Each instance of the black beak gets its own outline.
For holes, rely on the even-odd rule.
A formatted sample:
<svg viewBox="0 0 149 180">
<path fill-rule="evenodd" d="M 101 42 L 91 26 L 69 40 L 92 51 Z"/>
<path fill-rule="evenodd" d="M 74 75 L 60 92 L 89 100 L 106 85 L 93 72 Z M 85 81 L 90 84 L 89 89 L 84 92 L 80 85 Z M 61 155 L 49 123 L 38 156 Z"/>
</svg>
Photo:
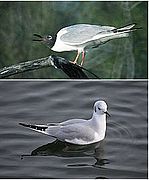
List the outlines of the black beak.
<svg viewBox="0 0 149 180">
<path fill-rule="evenodd" d="M 110 117 L 112 116 L 108 113 L 108 111 L 104 112 L 104 113 Z"/>
<path fill-rule="evenodd" d="M 40 38 L 38 39 L 33 39 L 33 41 L 42 41 L 43 39 L 43 37 L 41 35 L 37 34 L 33 34 L 33 36 Z"/>
</svg>

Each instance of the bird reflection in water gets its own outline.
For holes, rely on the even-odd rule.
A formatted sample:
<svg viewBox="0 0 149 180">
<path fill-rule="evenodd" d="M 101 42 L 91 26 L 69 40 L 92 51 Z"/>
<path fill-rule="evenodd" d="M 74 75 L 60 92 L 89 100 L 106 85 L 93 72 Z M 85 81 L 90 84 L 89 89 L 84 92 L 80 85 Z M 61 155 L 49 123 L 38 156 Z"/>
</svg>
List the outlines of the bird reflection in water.
<svg viewBox="0 0 149 180">
<path fill-rule="evenodd" d="M 97 167 L 101 167 L 105 165 L 105 164 L 109 164 L 109 163 L 108 159 L 104 159 L 103 157 L 104 155 L 104 151 L 103 147 L 104 145 L 104 141 L 100 141 L 100 142 L 88 145 L 76 145 L 64 142 L 62 142 L 58 140 L 55 141 L 39 147 L 34 150 L 31 152 L 31 156 L 50 156 L 67 157 L 93 157 L 97 160 L 96 161 L 92 166 Z M 74 164 L 72 165 L 67 165 L 70 166 L 91 166 L 88 164 Z"/>
</svg>

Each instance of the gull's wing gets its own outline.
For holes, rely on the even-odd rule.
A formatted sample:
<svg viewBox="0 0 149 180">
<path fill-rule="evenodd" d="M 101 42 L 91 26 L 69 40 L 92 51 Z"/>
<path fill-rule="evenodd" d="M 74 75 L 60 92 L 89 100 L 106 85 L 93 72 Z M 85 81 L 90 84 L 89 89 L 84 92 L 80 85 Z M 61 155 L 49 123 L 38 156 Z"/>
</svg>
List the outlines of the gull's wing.
<svg viewBox="0 0 149 180">
<path fill-rule="evenodd" d="M 80 119 L 72 119 L 65 121 L 61 123 L 49 123 L 46 125 L 38 125 L 34 124 L 18 123 L 21 125 L 37 132 L 38 132 L 48 135 L 52 136 L 57 138 L 57 134 L 59 134 L 61 128 L 64 127 L 75 124 L 76 123 L 82 123 L 87 121 L 88 120 Z"/>
<path fill-rule="evenodd" d="M 71 119 L 73 120 L 69 120 L 62 123 L 54 123 L 46 125 L 34 125 L 22 123 L 18 123 L 21 125 L 28 128 L 41 133 L 51 136 L 58 139 L 62 141 L 65 141 L 70 143 L 79 144 L 88 144 L 93 142 L 95 137 L 95 133 L 93 129 L 89 126 L 89 121 L 80 119 Z"/>
<path fill-rule="evenodd" d="M 82 44 L 89 41 L 95 36 L 100 33 L 106 32 L 115 29 L 115 27 L 105 26 L 101 26 L 85 24 L 77 24 L 79 25 L 75 25 L 68 27 L 64 28 L 58 32 L 57 37 L 59 37 L 63 42 L 67 44 L 72 45 Z"/>
<path fill-rule="evenodd" d="M 78 123 L 84 123 L 88 120 L 82 119 L 69 119 L 71 120 L 67 120 L 59 124 L 62 126 L 70 125 Z"/>
<path fill-rule="evenodd" d="M 103 43 L 110 40 L 115 38 L 126 37 L 129 35 L 128 33 L 136 30 L 140 28 L 132 28 L 136 25 L 135 24 L 131 24 L 120 28 L 117 28 L 109 26 L 100 26 L 94 25 L 78 24 L 80 25 L 76 25 L 65 28 L 60 31 L 59 31 L 58 35 L 59 37 L 65 44 L 75 46 L 75 45 L 79 45 L 93 41 L 96 44 L 96 40 L 100 40 L 101 38 L 101 42 L 98 42 L 97 44 Z"/>
<path fill-rule="evenodd" d="M 64 141 L 75 144 L 89 144 L 93 142 L 95 137 L 95 132 L 89 125 L 88 127 L 88 122 L 84 122 L 86 123 L 81 123 L 65 125 L 60 128 L 55 135 L 59 140 Z M 48 128 L 49 133 L 51 133 L 51 128 Z"/>
</svg>

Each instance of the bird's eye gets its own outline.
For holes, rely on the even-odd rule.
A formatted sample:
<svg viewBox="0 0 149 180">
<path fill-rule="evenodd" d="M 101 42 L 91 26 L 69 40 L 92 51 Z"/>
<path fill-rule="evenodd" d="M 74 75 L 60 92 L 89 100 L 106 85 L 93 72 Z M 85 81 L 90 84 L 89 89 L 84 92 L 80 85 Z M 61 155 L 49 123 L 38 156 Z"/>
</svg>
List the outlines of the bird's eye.
<svg viewBox="0 0 149 180">
<path fill-rule="evenodd" d="M 48 39 L 52 39 L 52 36 L 48 35 L 47 37 Z"/>
<path fill-rule="evenodd" d="M 102 109 L 98 107 L 99 111 L 100 110 Z"/>
</svg>

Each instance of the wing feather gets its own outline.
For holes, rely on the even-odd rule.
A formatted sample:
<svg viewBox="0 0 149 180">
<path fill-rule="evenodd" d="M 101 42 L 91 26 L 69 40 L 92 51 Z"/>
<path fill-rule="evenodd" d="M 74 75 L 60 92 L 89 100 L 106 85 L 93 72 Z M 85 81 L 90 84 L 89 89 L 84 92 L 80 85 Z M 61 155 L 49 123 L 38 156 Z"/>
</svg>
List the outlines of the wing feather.
<svg viewBox="0 0 149 180">
<path fill-rule="evenodd" d="M 107 26 L 102 26 L 83 24 L 78 24 L 80 25 L 75 25 L 68 27 L 62 29 L 59 33 L 61 34 L 60 39 L 61 40 L 65 43 L 69 45 L 76 45 L 85 43 L 89 41 L 91 41 L 92 38 L 98 34 L 103 33 L 109 32 L 110 31 L 114 29 L 115 29 L 115 27 Z M 63 33 L 64 32 L 66 33 Z"/>
</svg>

